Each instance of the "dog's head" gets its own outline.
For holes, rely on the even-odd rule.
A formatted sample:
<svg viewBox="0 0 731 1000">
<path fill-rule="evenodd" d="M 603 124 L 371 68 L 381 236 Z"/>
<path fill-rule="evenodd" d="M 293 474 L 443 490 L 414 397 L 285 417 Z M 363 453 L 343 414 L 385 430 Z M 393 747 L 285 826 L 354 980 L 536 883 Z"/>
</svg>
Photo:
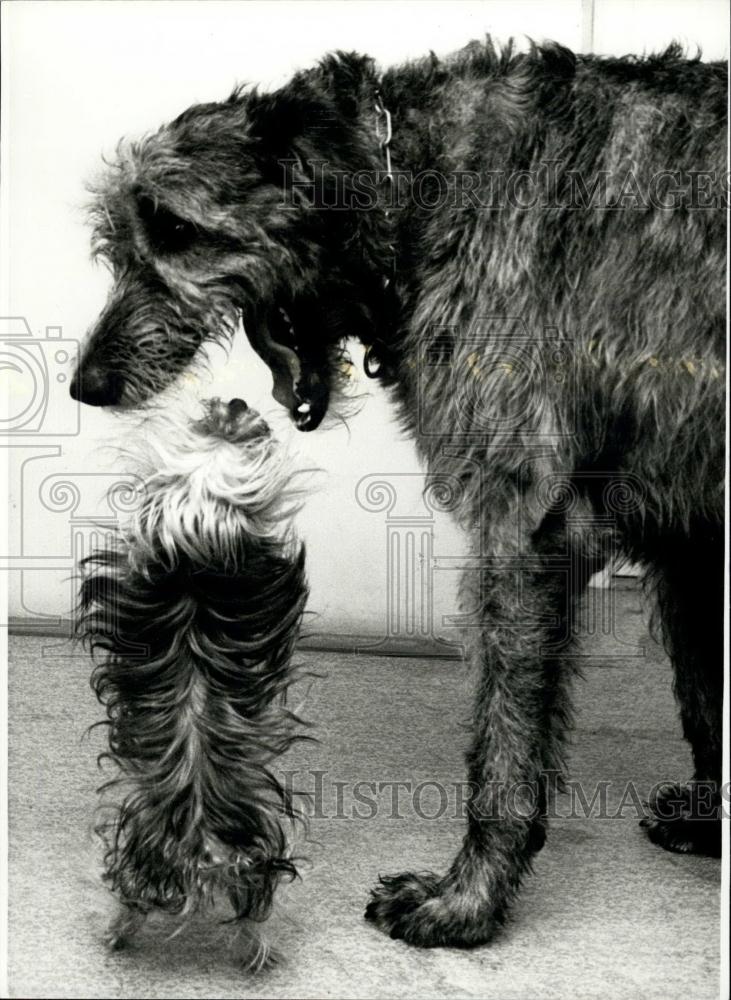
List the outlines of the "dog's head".
<svg viewBox="0 0 731 1000">
<path fill-rule="evenodd" d="M 322 420 L 342 364 L 341 346 L 345 337 L 373 338 L 382 296 L 380 241 L 383 213 L 377 204 L 375 179 L 380 152 L 373 128 L 372 71 L 369 60 L 345 55 L 327 60 L 316 70 L 297 75 L 284 89 L 268 95 L 237 91 L 225 103 L 196 105 L 140 143 L 122 146 L 95 195 L 95 252 L 109 264 L 115 281 L 110 298 L 88 340 L 70 393 L 91 405 L 133 407 L 155 397 L 187 367 L 204 341 L 230 339 L 240 320 L 254 347 L 273 372 L 273 393 L 302 431 L 315 428 Z"/>
<path fill-rule="evenodd" d="M 182 557 L 200 566 L 215 565 L 229 573 L 240 564 L 242 538 L 287 548 L 288 527 L 306 492 L 305 477 L 295 470 L 288 449 L 279 443 L 257 411 L 238 398 L 225 402 L 215 398 L 203 401 L 202 417 L 186 425 L 174 413 L 162 410 L 146 421 L 145 434 L 136 436 L 134 453 L 127 456 L 144 485 L 142 500 L 131 520 L 136 552 L 146 560 L 155 560 L 173 568 Z"/>
</svg>

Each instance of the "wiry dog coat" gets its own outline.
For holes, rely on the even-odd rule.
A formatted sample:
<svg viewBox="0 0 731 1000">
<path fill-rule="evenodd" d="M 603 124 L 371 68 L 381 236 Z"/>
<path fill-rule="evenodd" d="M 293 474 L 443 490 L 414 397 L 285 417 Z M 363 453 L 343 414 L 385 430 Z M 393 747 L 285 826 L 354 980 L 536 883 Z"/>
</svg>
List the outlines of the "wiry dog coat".
<svg viewBox="0 0 731 1000">
<path fill-rule="evenodd" d="M 140 507 L 113 547 L 95 552 L 84 560 L 78 631 L 102 657 L 91 681 L 109 719 L 109 755 L 120 772 L 104 789 L 121 791 L 123 800 L 97 828 L 106 841 L 105 876 L 130 913 L 110 935 L 114 944 L 153 907 L 172 913 L 188 913 L 223 888 L 238 917 L 266 918 L 279 878 L 297 874 L 284 831 L 295 814 L 289 794 L 271 771 L 271 763 L 296 739 L 297 717 L 284 706 L 284 695 L 293 677 L 290 662 L 307 595 L 303 548 L 293 537 L 290 518 L 297 504 L 287 484 L 292 471 L 264 421 L 239 399 L 226 404 L 208 401 L 204 419 L 187 427 L 174 426 L 150 447 L 143 469 L 144 489 Z"/>
</svg>

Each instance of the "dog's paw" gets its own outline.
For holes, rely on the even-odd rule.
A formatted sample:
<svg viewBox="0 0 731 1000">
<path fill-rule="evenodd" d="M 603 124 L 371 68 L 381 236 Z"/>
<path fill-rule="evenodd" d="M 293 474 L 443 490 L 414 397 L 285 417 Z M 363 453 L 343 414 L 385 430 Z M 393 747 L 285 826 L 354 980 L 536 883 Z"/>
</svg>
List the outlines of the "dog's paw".
<svg viewBox="0 0 731 1000">
<path fill-rule="evenodd" d="M 133 906 L 121 906 L 115 917 L 110 923 L 104 936 L 104 942 L 109 950 L 116 951 L 121 950 L 130 945 L 143 926 L 147 916 L 146 911 Z"/>
<path fill-rule="evenodd" d="M 471 905 L 472 901 L 459 894 L 451 884 L 431 872 L 379 877 L 380 884 L 371 893 L 371 899 L 365 911 L 365 918 L 395 939 L 402 939 L 409 944 L 420 947 L 454 947 L 467 948 L 488 942 L 496 928 L 496 922 L 484 913 L 484 907 Z"/>
<path fill-rule="evenodd" d="M 721 832 L 720 809 L 716 795 L 710 800 L 699 795 L 699 785 L 685 785 L 665 786 L 649 804 L 652 815 L 641 820 L 640 824 L 651 841 L 669 851 L 678 853 L 699 854 L 714 857 L 721 857 Z"/>
</svg>

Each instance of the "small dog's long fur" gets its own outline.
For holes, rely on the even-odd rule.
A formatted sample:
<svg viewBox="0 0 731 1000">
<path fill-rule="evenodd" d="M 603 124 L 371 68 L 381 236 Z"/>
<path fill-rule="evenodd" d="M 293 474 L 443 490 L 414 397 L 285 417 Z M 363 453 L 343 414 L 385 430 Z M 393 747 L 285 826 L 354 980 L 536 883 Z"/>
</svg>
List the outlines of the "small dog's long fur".
<svg viewBox="0 0 731 1000">
<path fill-rule="evenodd" d="M 290 662 L 307 595 L 303 547 L 293 536 L 290 518 L 298 502 L 290 486 L 291 468 L 263 420 L 239 400 L 227 404 L 209 400 L 204 419 L 185 428 L 169 419 L 167 431 L 149 447 L 143 463 L 144 490 L 141 505 L 112 548 L 94 552 L 83 561 L 78 632 L 101 657 L 91 682 L 109 717 L 109 756 L 120 773 L 103 788 L 121 791 L 124 800 L 97 826 L 106 844 L 105 877 L 130 912 L 111 933 L 112 944 L 152 908 L 178 914 L 191 912 L 223 889 L 239 918 L 265 919 L 279 879 L 296 875 L 295 863 L 288 850 L 286 828 L 296 815 L 290 795 L 271 770 L 271 763 L 299 737 L 297 716 L 285 707 L 284 697 L 294 675 Z"/>
</svg>

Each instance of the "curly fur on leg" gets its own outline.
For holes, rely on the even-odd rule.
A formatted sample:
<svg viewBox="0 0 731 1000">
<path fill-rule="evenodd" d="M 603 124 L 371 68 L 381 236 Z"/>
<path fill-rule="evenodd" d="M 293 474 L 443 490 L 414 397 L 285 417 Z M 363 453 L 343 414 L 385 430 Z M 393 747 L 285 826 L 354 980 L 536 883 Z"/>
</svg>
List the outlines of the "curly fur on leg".
<svg viewBox="0 0 731 1000">
<path fill-rule="evenodd" d="M 92 676 L 93 687 L 109 718 L 109 756 L 120 772 L 103 790 L 122 790 L 123 800 L 96 827 L 106 844 L 105 877 L 127 909 L 109 931 L 109 944 L 119 948 L 152 909 L 187 915 L 223 890 L 239 918 L 266 919 L 278 881 L 296 876 L 295 862 L 288 851 L 286 829 L 297 816 L 290 795 L 271 770 L 272 762 L 297 739 L 299 718 L 285 706 L 285 693 L 296 675 L 290 663 L 308 593 L 304 569 L 304 550 L 291 533 L 291 516 L 297 505 L 288 464 L 265 423 L 239 399 L 227 404 L 209 400 L 204 419 L 183 430 L 170 424 L 143 462 L 144 496 L 140 507 L 113 547 L 83 559 L 78 633 L 101 659 Z M 262 946 L 246 950 L 262 965 Z"/>
</svg>

